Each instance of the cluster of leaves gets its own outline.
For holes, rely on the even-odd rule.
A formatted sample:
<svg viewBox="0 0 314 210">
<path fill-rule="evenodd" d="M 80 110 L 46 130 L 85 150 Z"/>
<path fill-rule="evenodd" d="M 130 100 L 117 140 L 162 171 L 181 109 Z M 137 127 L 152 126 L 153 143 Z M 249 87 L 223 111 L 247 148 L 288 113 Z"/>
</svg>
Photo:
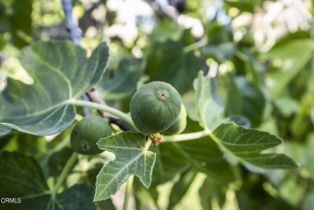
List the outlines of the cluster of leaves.
<svg viewBox="0 0 314 210">
<path fill-rule="evenodd" d="M 9 77 L 0 95 L 0 154 L 0 197 L 22 197 L 22 204 L 0 204 L 0 210 L 12 205 L 17 209 L 115 209 L 110 199 L 131 176 L 136 176 L 133 192 L 137 209 L 152 207 L 173 209 L 188 208 L 198 209 L 227 208 L 230 204 L 240 209 L 301 209 L 308 210 L 314 208 L 314 189 L 311 185 L 314 178 L 313 160 L 314 138 L 314 62 L 313 58 L 314 46 L 310 31 L 305 31 L 288 34 L 276 43 L 268 53 L 261 53 L 256 47 L 254 41 L 245 37 L 239 41 L 234 41 L 231 26 L 221 24 L 217 20 L 207 21 L 201 11 L 203 1 L 187 1 L 186 13 L 197 16 L 203 23 L 205 34 L 200 41 L 193 37 L 190 29 L 185 29 L 163 16 L 151 34 L 140 33 L 130 48 L 117 37 L 111 40 L 109 46 L 112 63 L 108 63 L 109 52 L 106 43 L 101 43 L 87 56 L 86 50 L 69 41 L 37 41 L 26 47 L 27 42 L 19 37 L 21 31 L 31 36 L 31 18 L 31 12 L 24 9 L 26 25 L 14 22 L 16 3 L 8 4 L 0 2 L 0 10 L 5 7 L 11 8 L 13 12 L 0 17 L 11 29 L 4 29 L 13 39 L 3 45 L 12 45 L 20 51 L 18 59 L 35 83 L 27 84 Z M 187 109 L 188 117 L 187 127 L 182 135 L 166 136 L 159 146 L 150 145 L 146 135 L 136 132 L 123 131 L 111 124 L 116 133 L 100 140 L 97 146 L 106 152 L 99 155 L 75 157 L 68 145 L 72 124 L 83 111 L 73 103 L 93 87 L 110 106 L 128 113 L 131 96 L 144 82 L 157 80 L 168 82 L 178 90 Z M 240 1 L 236 3 L 226 1 L 226 11 L 236 7 L 242 12 L 255 12 L 262 2 Z M 142 58 L 135 58 L 134 54 L 135 50 L 143 52 Z M 66 182 L 60 184 L 60 177 L 64 178 L 65 168 L 67 171 Z M 294 161 L 282 153 L 288 154 L 301 165 L 299 169 Z M 33 1 L 24 1 L 30 9 Z M 76 7 L 83 7 L 76 1 Z M 90 110 L 93 114 L 97 114 L 95 110 Z M 294 169 L 290 170 L 276 170 L 272 169 Z M 166 202 L 161 201 L 167 195 Z M 93 22 L 97 28 L 99 24 Z"/>
</svg>

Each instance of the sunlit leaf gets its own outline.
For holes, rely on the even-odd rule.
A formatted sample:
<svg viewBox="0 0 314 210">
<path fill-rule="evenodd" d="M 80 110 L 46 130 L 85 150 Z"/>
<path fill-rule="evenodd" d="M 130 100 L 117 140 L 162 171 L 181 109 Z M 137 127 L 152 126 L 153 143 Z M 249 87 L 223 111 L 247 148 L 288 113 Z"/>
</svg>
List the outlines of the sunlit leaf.
<svg viewBox="0 0 314 210">
<path fill-rule="evenodd" d="M 167 209 L 171 210 L 175 207 L 177 203 L 179 203 L 189 189 L 193 182 L 197 173 L 193 171 L 188 171 L 184 173 L 183 173 L 180 178 L 178 182 L 176 182 L 172 189 L 172 190 L 169 197 L 169 202 L 168 207 Z"/>
<path fill-rule="evenodd" d="M 204 181 L 201 188 L 199 189 L 199 193 L 201 204 L 204 210 L 212 210 L 213 202 L 215 199 L 219 205 L 222 206 L 223 203 L 224 205 L 225 198 L 226 188 L 223 188 L 210 178 L 208 178 L 204 180 Z"/>
<path fill-rule="evenodd" d="M 212 79 L 208 76 L 204 76 L 203 72 L 200 71 L 197 78 L 194 81 L 193 85 L 195 93 L 195 96 L 193 101 L 187 104 L 187 109 L 189 117 L 194 120 L 199 122 L 202 127 L 213 129 L 217 127 L 221 123 L 225 121 L 224 116 L 224 107 L 215 100 L 213 96 L 214 95 L 212 85 Z"/>
<path fill-rule="evenodd" d="M 280 67 L 279 71 L 274 72 L 268 75 L 270 82 L 272 96 L 276 96 L 284 91 L 287 85 L 304 67 L 309 61 L 312 57 L 314 50 L 314 41 L 310 39 L 300 39 L 298 40 L 293 40 L 283 45 L 276 46 L 266 54 L 262 56 L 265 59 L 270 59 L 275 61 L 280 62 Z"/>
<path fill-rule="evenodd" d="M 98 143 L 99 148 L 113 153 L 115 154 L 115 159 L 108 163 L 106 163 L 100 172 L 97 177 L 96 186 L 96 191 L 94 201 L 99 201 L 107 199 L 112 195 L 115 194 L 122 184 L 126 182 L 129 176 L 134 175 L 138 177 L 143 185 L 148 188 L 150 186 L 152 177 L 152 172 L 155 164 L 156 154 L 149 148 L 149 144 L 146 140 L 145 136 L 139 133 L 134 133 L 124 132 L 100 140 Z"/>
<path fill-rule="evenodd" d="M 297 166 L 292 159 L 283 154 L 269 153 L 264 152 L 264 150 L 269 149 L 275 147 L 279 145 L 283 142 L 280 138 L 276 136 L 263 131 L 261 131 L 254 129 L 246 129 L 235 124 L 230 123 L 221 125 L 213 131 L 214 139 L 221 147 L 221 148 L 230 159 L 243 163 L 248 169 L 260 171 L 262 169 L 283 169 L 296 168 Z"/>
<path fill-rule="evenodd" d="M 12 1 L 0 0 L 0 33 L 10 32 L 10 42 L 18 47 L 22 47 L 26 45 L 30 42 L 32 33 L 32 20 L 33 4 L 33 0 L 23 0 L 25 1 L 11 0 Z"/>
<path fill-rule="evenodd" d="M 303 209 L 306 210 L 312 210 L 314 207 L 314 192 L 313 190 L 309 192 L 306 196 L 303 203 Z"/>
<path fill-rule="evenodd" d="M 48 42 L 37 42 L 22 50 L 20 58 L 22 64 L 34 81 L 34 85 L 26 85 L 18 81 L 9 80 L 7 87 L 0 95 L 0 134 L 5 134 L 10 128 L 37 135 L 49 135 L 54 134 L 63 130 L 74 120 L 75 114 L 75 108 L 68 103 L 70 99 L 77 98 L 81 96 L 84 92 L 96 84 L 101 78 L 105 70 L 108 57 L 108 49 L 105 43 L 100 44 L 88 59 L 84 49 L 70 42 L 52 41 Z"/>
<path fill-rule="evenodd" d="M 290 155 L 295 160 L 300 163 L 301 167 L 302 166 L 301 170 L 303 171 L 302 175 L 307 177 L 311 177 L 314 178 L 314 167 L 313 163 L 314 159 L 314 152 L 313 154 L 314 148 L 314 134 L 311 134 L 305 144 L 296 143 L 290 142 L 285 145 L 285 149 L 286 153 Z"/>
</svg>

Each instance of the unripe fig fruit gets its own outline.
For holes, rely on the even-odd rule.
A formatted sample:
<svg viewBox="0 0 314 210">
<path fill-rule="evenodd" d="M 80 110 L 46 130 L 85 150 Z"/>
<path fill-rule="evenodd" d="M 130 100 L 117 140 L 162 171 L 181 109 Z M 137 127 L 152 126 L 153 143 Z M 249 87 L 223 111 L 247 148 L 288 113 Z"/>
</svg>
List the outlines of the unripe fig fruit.
<svg viewBox="0 0 314 210">
<path fill-rule="evenodd" d="M 96 116 L 90 115 L 77 123 L 73 129 L 71 134 L 70 141 L 71 146 L 73 150 L 74 151 L 81 154 L 97 154 L 103 152 L 98 147 L 96 143 L 102 138 L 112 135 L 112 131 L 110 126 L 107 121 L 106 121 L 102 118 L 98 116 Z"/>
<path fill-rule="evenodd" d="M 171 126 L 179 116 L 181 109 L 182 100 L 180 95 L 174 87 L 167 83 L 158 81 L 154 81 L 147 84 L 138 89 L 131 99 L 130 107 L 130 111 L 132 119 L 134 123 L 138 130 L 145 134 L 151 134 L 161 132 L 165 130 Z"/>
<path fill-rule="evenodd" d="M 178 117 L 175 121 L 169 128 L 162 132 L 162 134 L 167 135 L 173 135 L 178 134 L 182 132 L 183 132 L 186 127 L 187 121 L 187 114 L 185 106 L 182 103 L 181 110 L 181 111 Z"/>
</svg>

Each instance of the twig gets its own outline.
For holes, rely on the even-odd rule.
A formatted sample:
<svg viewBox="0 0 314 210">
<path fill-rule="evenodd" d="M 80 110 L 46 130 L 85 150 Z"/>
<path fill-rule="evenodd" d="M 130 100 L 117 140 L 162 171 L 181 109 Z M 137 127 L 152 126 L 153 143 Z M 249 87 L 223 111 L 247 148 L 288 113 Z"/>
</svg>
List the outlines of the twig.
<svg viewBox="0 0 314 210">
<path fill-rule="evenodd" d="M 112 123 L 118 125 L 121 129 L 126 131 L 127 130 L 131 130 L 131 127 L 125 122 L 112 116 L 112 115 L 106 112 L 99 110 L 98 109 L 98 113 L 103 117 L 108 119 L 109 123 Z M 107 105 L 101 97 L 98 91 L 95 91 L 97 90 L 93 88 L 93 89 L 87 92 L 87 97 L 88 95 L 89 100 L 100 104 Z"/>
<path fill-rule="evenodd" d="M 65 21 L 67 29 L 70 33 L 72 41 L 77 44 L 80 45 L 81 33 L 77 26 L 76 25 L 73 18 L 72 9 L 72 0 L 62 0 L 62 4 L 65 17 Z"/>
<path fill-rule="evenodd" d="M 100 97 L 98 90 L 97 92 L 95 88 L 92 88 L 90 91 L 86 92 L 86 94 L 90 101 L 92 101 L 96 103 L 102 104 L 106 105 L 105 104 L 104 100 L 101 99 L 101 95 Z M 98 109 L 98 113 L 104 118 L 108 118 L 110 115 L 107 113 L 103 111 L 99 110 Z"/>
<path fill-rule="evenodd" d="M 75 44 L 80 45 L 81 35 L 81 33 L 75 23 L 73 18 L 72 7 L 72 0 L 62 0 L 62 4 L 65 17 L 66 28 L 69 32 L 72 40 Z M 88 116 L 90 113 L 91 112 L 87 109 L 89 108 L 83 108 L 83 112 L 84 116 Z M 88 98 L 85 94 L 82 96 L 83 100 L 88 100 Z"/>
<path fill-rule="evenodd" d="M 94 109 L 104 111 L 118 117 L 122 120 L 126 122 L 135 129 L 137 129 L 136 128 L 130 116 L 127 114 L 117 109 L 110 107 L 106 105 L 88 101 L 72 99 L 68 101 L 68 103 L 76 106 L 93 108 Z"/>
<path fill-rule="evenodd" d="M 83 33 L 92 25 L 95 25 L 99 23 L 92 17 L 93 10 L 94 11 L 101 5 L 106 3 L 106 0 L 98 0 L 98 1 L 93 3 L 90 8 L 86 9 L 83 15 L 78 21 L 79 22 L 79 26 Z M 104 20 L 103 20 L 102 24 L 106 21 Z"/>
</svg>

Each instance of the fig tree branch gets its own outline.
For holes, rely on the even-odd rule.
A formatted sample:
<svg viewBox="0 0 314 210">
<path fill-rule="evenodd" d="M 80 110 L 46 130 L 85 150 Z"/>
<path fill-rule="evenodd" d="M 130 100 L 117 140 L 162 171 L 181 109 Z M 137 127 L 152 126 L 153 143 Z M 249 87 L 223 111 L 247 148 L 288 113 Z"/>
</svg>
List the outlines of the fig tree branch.
<svg viewBox="0 0 314 210">
<path fill-rule="evenodd" d="M 114 108 L 108 106 L 104 104 L 101 104 L 94 102 L 73 99 L 69 101 L 69 103 L 76 106 L 85 107 L 91 108 L 109 113 L 119 118 L 129 124 L 131 127 L 136 128 L 130 116 L 127 114 L 121 111 Z"/>
<path fill-rule="evenodd" d="M 80 45 L 81 33 L 77 26 L 76 25 L 73 18 L 72 9 L 72 0 L 62 0 L 62 4 L 65 17 L 65 21 L 67 29 L 69 32 L 72 40 L 75 44 Z"/>
<path fill-rule="evenodd" d="M 125 122 L 121 120 L 116 118 L 112 115 L 106 112 L 99 110 L 98 109 L 98 113 L 103 117 L 108 119 L 109 123 L 112 123 L 118 125 L 121 129 L 126 131 L 131 129 L 129 125 Z M 92 101 L 101 104 L 106 105 L 106 104 L 102 98 L 97 90 L 93 88 L 93 89 L 89 91 L 86 93 L 90 101 Z"/>
</svg>

